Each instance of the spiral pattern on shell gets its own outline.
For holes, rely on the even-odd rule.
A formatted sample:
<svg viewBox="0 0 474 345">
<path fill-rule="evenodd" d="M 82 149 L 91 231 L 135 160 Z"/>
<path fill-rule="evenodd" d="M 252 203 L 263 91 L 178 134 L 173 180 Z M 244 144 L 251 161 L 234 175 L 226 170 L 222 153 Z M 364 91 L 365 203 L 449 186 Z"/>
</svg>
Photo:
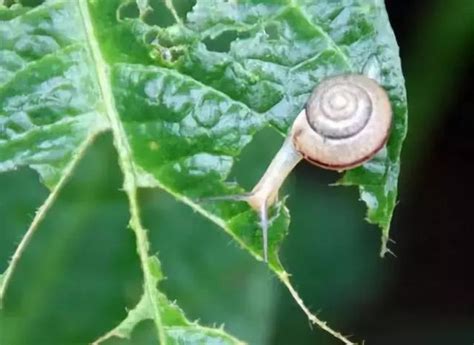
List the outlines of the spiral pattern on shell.
<svg viewBox="0 0 474 345">
<path fill-rule="evenodd" d="M 309 124 L 314 130 L 325 138 L 334 139 L 343 139 L 351 137 L 362 131 L 367 124 L 373 111 L 372 100 L 368 91 L 352 82 L 342 82 L 336 79 L 328 79 L 316 88 L 307 104 L 307 119 Z"/>
<path fill-rule="evenodd" d="M 316 86 L 305 108 L 296 118 L 292 128 L 291 136 L 294 147 L 304 158 L 316 165 L 335 170 L 343 170 L 359 166 L 373 157 L 377 152 L 381 150 L 388 138 L 392 119 L 391 103 L 385 90 L 375 81 L 364 75 L 350 74 L 329 77 Z"/>
</svg>

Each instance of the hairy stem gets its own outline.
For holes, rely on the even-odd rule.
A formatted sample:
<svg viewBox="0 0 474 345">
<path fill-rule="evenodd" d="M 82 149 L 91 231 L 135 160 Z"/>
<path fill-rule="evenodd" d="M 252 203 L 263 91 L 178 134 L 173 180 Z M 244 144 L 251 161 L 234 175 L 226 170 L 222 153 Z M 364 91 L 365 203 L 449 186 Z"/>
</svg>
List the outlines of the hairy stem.
<svg viewBox="0 0 474 345">
<path fill-rule="evenodd" d="M 282 274 L 278 274 L 278 277 L 287 288 L 295 301 L 307 316 L 311 323 L 316 325 L 322 329 L 336 338 L 340 340 L 347 345 L 355 345 L 357 344 L 352 342 L 346 337 L 329 327 L 326 322 L 320 319 L 315 315 L 311 313 L 311 312 L 306 306 L 301 298 L 290 282 L 288 276 L 286 272 Z"/>
<path fill-rule="evenodd" d="M 89 11 L 87 0 L 79 0 L 79 10 L 85 30 L 91 56 L 96 72 L 100 91 L 102 96 L 105 113 L 110 123 L 114 139 L 114 144 L 117 150 L 119 157 L 119 163 L 124 176 L 124 189 L 127 195 L 129 201 L 131 217 L 130 222 L 130 226 L 135 234 L 137 241 L 137 251 L 140 259 L 144 282 L 144 290 L 148 298 L 153 310 L 153 318 L 160 345 L 166 345 L 167 343 L 164 327 L 161 317 L 161 313 L 157 297 L 157 288 L 155 285 L 155 280 L 149 266 L 149 243 L 146 232 L 141 223 L 138 203 L 137 198 L 137 179 L 131 151 L 126 136 L 125 132 L 115 106 L 115 102 L 112 91 L 107 65 L 103 59 L 93 28 L 92 21 Z"/>
<path fill-rule="evenodd" d="M 5 296 L 7 289 L 18 263 L 32 238 L 48 211 L 54 203 L 62 189 L 69 179 L 77 164 L 81 159 L 88 148 L 94 140 L 98 133 L 99 132 L 95 132 L 87 138 L 88 139 L 83 142 L 76 153 L 74 158 L 65 169 L 61 178 L 55 186 L 43 204 L 38 209 L 32 222 L 16 249 L 9 263 L 9 264 L 0 281 L 0 309 L 2 306 L 2 302 Z"/>
</svg>

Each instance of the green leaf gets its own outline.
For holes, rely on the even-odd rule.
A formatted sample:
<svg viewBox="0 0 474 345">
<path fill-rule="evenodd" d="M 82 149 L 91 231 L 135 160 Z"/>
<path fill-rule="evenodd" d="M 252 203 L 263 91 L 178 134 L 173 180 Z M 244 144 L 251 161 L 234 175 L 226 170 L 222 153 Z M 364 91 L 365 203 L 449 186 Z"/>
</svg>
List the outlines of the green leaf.
<svg viewBox="0 0 474 345">
<path fill-rule="evenodd" d="M 194 337 L 224 337 L 229 342 L 238 342 L 218 330 L 207 329 L 185 320 L 183 315 L 156 287 L 159 279 L 154 271 L 160 264 L 150 266 L 147 234 L 141 222 L 137 193 L 139 187 L 158 187 L 169 193 L 218 225 L 255 258 L 261 260 L 262 240 L 256 214 L 247 204 L 234 202 L 197 203 L 198 198 L 244 192 L 238 184 L 227 179 L 242 150 L 259 130 L 270 125 L 284 136 L 316 84 L 327 76 L 344 73 L 365 73 L 377 80 L 389 92 L 395 118 L 391 136 L 386 148 L 370 162 L 345 174 L 339 183 L 359 186 L 362 200 L 368 205 L 368 220 L 383 228 L 382 253 L 386 251 L 389 226 L 396 200 L 400 150 L 406 131 L 406 98 L 397 47 L 382 0 L 311 1 L 307 0 L 242 1 L 232 2 L 222 0 L 189 2 L 183 1 L 175 8 L 172 1 L 144 0 L 83 0 L 71 1 L 49 0 L 31 10 L 15 4 L 9 8 L 0 4 L 0 172 L 28 166 L 39 172 L 43 183 L 53 191 L 38 212 L 8 267 L 0 287 L 0 301 L 16 263 L 36 229 L 87 148 L 101 132 L 112 131 L 124 179 L 124 188 L 130 203 L 130 226 L 135 233 L 144 279 L 144 292 L 141 302 L 110 335 L 128 336 L 135 325 L 143 319 L 152 319 L 161 344 L 190 341 Z M 281 200 L 272 210 L 269 243 L 269 267 L 285 285 L 311 321 L 348 344 L 352 342 L 331 329 L 308 310 L 289 281 L 289 276 L 279 261 L 278 250 L 288 230 L 289 214 Z"/>
<path fill-rule="evenodd" d="M 157 293 L 157 302 L 161 307 L 164 324 L 167 337 L 166 341 L 171 344 L 193 343 L 198 344 L 220 344 L 224 345 L 245 344 L 225 333 L 222 328 L 218 329 L 202 327 L 196 322 L 189 322 L 184 315 L 183 311 L 174 303 L 170 302 L 163 293 Z M 113 337 L 130 339 L 135 327 L 141 322 L 149 319 L 153 320 L 153 311 L 148 296 L 144 294 L 134 309 L 130 310 L 126 318 L 115 328 L 93 343 L 93 345 L 97 345 Z M 156 257 L 151 257 L 149 263 L 156 285 L 162 278 L 162 274 L 160 264 Z"/>
</svg>

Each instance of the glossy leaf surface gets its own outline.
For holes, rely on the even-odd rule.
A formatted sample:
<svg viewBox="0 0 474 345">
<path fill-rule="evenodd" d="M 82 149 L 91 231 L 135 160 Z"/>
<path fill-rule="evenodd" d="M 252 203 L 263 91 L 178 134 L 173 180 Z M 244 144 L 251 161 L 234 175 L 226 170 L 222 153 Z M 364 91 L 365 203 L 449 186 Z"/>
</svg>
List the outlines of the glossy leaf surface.
<svg viewBox="0 0 474 345">
<path fill-rule="evenodd" d="M 29 166 L 38 171 L 43 181 L 52 191 L 52 195 L 38 212 L 40 221 L 86 149 L 98 134 L 108 130 L 112 132 L 124 178 L 124 189 L 130 201 L 131 227 L 135 232 L 145 281 L 144 297 L 125 322 L 126 326 L 147 318 L 154 320 L 161 342 L 175 343 L 197 332 L 203 337 L 221 331 L 205 329 L 185 320 L 156 288 L 161 270 L 157 264 L 150 268 L 146 232 L 141 223 L 136 193 L 139 187 L 160 187 L 223 228 L 238 243 L 257 259 L 261 259 L 262 240 L 256 214 L 244 202 L 198 202 L 200 198 L 241 193 L 243 189 L 227 178 L 242 150 L 259 130 L 270 125 L 284 136 L 315 85 L 327 76 L 344 73 L 365 73 L 376 79 L 388 91 L 394 110 L 394 124 L 388 146 L 375 158 L 363 166 L 346 173 L 340 183 L 347 185 L 357 185 L 368 208 L 368 220 L 383 228 L 383 253 L 386 249 L 390 221 L 396 200 L 400 150 L 406 131 L 406 100 L 397 47 L 382 1 L 303 1 L 200 1 L 196 2 L 147 0 L 69 1 L 49 0 L 32 9 L 16 5 L 0 7 L 0 172 Z M 324 328 L 322 323 L 306 309 L 291 285 L 278 257 L 278 249 L 288 230 L 289 216 L 283 201 L 273 207 L 269 243 L 269 266 L 287 287 L 311 320 Z M 189 327 L 176 338 L 170 328 Z M 238 341 L 224 334 L 226 341 L 233 343 Z M 148 309 L 143 311 L 144 299 Z"/>
</svg>

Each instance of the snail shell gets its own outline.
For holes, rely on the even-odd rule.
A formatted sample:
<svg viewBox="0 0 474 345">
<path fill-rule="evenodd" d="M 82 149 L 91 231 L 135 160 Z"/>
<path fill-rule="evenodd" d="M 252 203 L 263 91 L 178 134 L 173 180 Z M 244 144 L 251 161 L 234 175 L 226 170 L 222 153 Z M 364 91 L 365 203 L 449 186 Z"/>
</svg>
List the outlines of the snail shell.
<svg viewBox="0 0 474 345">
<path fill-rule="evenodd" d="M 297 116 L 290 134 L 295 148 L 303 157 L 315 165 L 334 170 L 345 170 L 360 165 L 374 156 L 385 144 L 389 135 L 392 119 L 391 105 L 385 90 L 373 80 L 363 75 L 356 75 L 352 74 L 332 77 L 321 82 L 313 91 L 306 105 L 306 109 Z"/>
</svg>

